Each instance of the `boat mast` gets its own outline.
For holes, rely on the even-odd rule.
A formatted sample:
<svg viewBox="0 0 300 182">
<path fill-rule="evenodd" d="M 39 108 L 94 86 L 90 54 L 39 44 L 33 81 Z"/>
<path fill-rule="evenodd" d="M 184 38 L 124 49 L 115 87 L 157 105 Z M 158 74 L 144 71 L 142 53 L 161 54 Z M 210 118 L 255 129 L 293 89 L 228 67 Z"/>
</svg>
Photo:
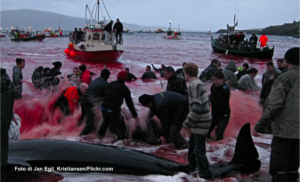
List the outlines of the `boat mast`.
<svg viewBox="0 0 300 182">
<path fill-rule="evenodd" d="M 99 11 L 100 7 L 99 9 L 100 4 L 99 0 L 97 0 L 98 10 L 98 19 L 97 19 L 99 22 Z"/>
</svg>

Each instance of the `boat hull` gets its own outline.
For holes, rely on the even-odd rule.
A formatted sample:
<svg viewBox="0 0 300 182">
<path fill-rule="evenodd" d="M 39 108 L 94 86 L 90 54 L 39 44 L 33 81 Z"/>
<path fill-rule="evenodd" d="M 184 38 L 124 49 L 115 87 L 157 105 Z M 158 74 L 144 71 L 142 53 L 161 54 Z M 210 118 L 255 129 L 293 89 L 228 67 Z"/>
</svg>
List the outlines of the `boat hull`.
<svg viewBox="0 0 300 182">
<path fill-rule="evenodd" d="M 77 58 L 89 61 L 102 62 L 117 62 L 117 61 L 123 53 L 125 51 L 121 50 L 115 50 L 97 51 L 88 51 L 76 50 L 76 56 Z"/>
<path fill-rule="evenodd" d="M 213 39 L 213 37 L 211 37 L 211 42 L 212 48 L 214 51 L 215 52 L 225 54 L 229 54 L 239 56 L 256 58 L 267 59 L 272 59 L 274 52 L 274 46 L 270 49 L 266 49 L 262 50 L 258 49 L 253 50 L 249 49 L 245 50 L 241 50 L 226 48 L 224 42 L 220 41 L 217 42 L 217 39 Z"/>
<path fill-rule="evenodd" d="M 43 41 L 41 40 L 45 39 L 45 35 L 39 35 L 41 36 L 28 37 L 24 38 L 20 38 L 16 39 L 16 38 L 10 40 L 13 41 Z"/>
</svg>

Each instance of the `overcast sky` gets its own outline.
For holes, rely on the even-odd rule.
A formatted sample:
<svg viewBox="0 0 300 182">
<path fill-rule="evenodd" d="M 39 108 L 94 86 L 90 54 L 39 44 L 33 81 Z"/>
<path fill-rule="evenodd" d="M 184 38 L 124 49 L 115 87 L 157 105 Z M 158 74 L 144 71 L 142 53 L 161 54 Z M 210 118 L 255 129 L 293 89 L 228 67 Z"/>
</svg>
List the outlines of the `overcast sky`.
<svg viewBox="0 0 300 182">
<path fill-rule="evenodd" d="M 235 4 L 236 2 L 239 23 L 237 29 L 264 28 L 271 25 L 281 25 L 284 23 L 292 23 L 294 20 L 299 21 L 299 0 L 217 0 L 103 0 L 112 19 L 120 18 L 121 21 L 129 23 L 138 24 L 144 26 L 168 26 L 169 21 L 172 20 L 172 26 L 177 28 L 179 23 L 181 28 L 203 31 L 211 27 L 212 31 L 217 31 L 218 29 L 225 28 L 227 24 L 233 25 L 233 18 L 235 11 Z M 70 16 L 85 18 L 85 7 L 88 2 L 91 9 L 97 0 L 1 0 L 1 10 L 8 10 L 29 9 L 47 11 Z M 104 16 L 108 17 L 104 11 Z"/>
</svg>

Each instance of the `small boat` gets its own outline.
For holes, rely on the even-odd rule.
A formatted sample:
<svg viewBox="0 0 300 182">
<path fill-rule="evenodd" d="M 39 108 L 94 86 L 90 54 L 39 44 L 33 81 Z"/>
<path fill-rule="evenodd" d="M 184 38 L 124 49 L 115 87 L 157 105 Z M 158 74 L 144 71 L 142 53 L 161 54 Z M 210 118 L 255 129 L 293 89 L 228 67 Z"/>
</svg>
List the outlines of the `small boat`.
<svg viewBox="0 0 300 182">
<path fill-rule="evenodd" d="M 158 29 L 157 30 L 155 33 L 164 33 L 164 31 L 160 28 Z"/>
<path fill-rule="evenodd" d="M 181 33 L 179 30 L 178 33 L 175 29 L 175 31 L 171 29 L 171 19 L 170 22 L 170 26 L 166 32 L 164 32 L 163 37 L 163 38 L 168 39 L 175 39 L 180 40 L 181 38 Z"/>
<path fill-rule="evenodd" d="M 227 34 L 220 35 L 217 39 L 214 39 L 211 35 L 211 44 L 213 51 L 218 53 L 235 55 L 239 56 L 257 58 L 266 59 L 270 59 L 273 57 L 274 51 L 274 45 L 272 48 L 268 47 L 265 47 L 261 49 L 260 48 L 256 48 L 256 45 L 254 45 L 248 46 L 248 42 L 246 41 L 242 41 L 238 43 L 232 40 L 233 35 L 238 31 L 235 31 L 235 26 L 237 26 L 237 24 L 235 21 L 235 15 L 234 17 L 234 26 L 231 26 L 227 25 Z"/>
<path fill-rule="evenodd" d="M 211 34 L 210 26 L 208 30 L 206 33 L 207 34 Z"/>
<path fill-rule="evenodd" d="M 58 37 L 60 36 L 56 33 L 55 33 L 52 31 L 48 29 L 44 29 L 44 33 L 45 37 L 49 38 Z"/>
<path fill-rule="evenodd" d="M 45 39 L 45 35 L 43 34 L 35 34 L 31 32 L 28 32 L 16 30 L 12 30 L 11 33 L 15 38 L 12 38 L 11 41 L 43 41 L 41 40 Z"/>
<path fill-rule="evenodd" d="M 96 23 L 88 25 L 84 30 L 84 33 L 80 41 L 77 39 L 73 40 L 73 36 L 71 34 L 69 39 L 68 48 L 64 50 L 66 54 L 72 57 L 75 57 L 84 60 L 88 60 L 98 62 L 116 62 L 124 52 L 123 45 L 123 39 L 117 43 L 114 31 L 109 38 L 108 42 L 105 42 L 105 37 L 104 30 L 105 24 L 105 19 L 100 21 L 99 19 L 95 21 Z M 99 16 L 100 6 L 100 2 L 101 1 L 97 0 L 95 5 L 93 9 L 98 11 L 98 18 Z M 91 16 L 94 15 L 92 11 Z"/>
</svg>

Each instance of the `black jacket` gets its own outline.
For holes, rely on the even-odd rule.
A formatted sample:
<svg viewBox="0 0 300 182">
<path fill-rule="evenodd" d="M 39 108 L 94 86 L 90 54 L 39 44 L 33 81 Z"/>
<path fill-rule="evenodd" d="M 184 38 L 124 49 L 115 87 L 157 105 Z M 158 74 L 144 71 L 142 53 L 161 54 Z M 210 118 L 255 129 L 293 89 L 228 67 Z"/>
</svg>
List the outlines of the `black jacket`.
<svg viewBox="0 0 300 182">
<path fill-rule="evenodd" d="M 127 80 L 126 81 L 138 80 L 137 79 L 135 76 L 136 75 L 131 74 L 133 73 L 127 72 Z"/>
<path fill-rule="evenodd" d="M 151 64 L 154 70 L 160 72 L 160 76 L 163 77 L 164 77 L 164 67 L 163 69 L 159 68 L 161 69 L 157 69 L 156 66 L 155 68 L 153 64 Z"/>
<path fill-rule="evenodd" d="M 168 80 L 168 82 L 167 86 L 166 91 L 173 91 L 185 96 L 188 96 L 188 87 L 187 89 L 185 78 L 182 78 L 184 77 L 177 75 L 179 74 L 174 73 Z"/>
<path fill-rule="evenodd" d="M 152 117 L 155 115 L 159 118 L 162 125 L 162 131 L 161 131 L 163 136 L 168 136 L 170 125 L 178 125 L 182 126 L 183 123 L 189 111 L 188 110 L 188 99 L 180 94 L 179 94 L 175 92 L 162 92 L 154 95 L 153 108 L 152 108 L 150 113 L 150 117 Z"/>
<path fill-rule="evenodd" d="M 58 69 L 54 68 L 50 69 L 49 73 L 44 74 L 43 77 L 48 77 L 61 75 L 61 73 Z"/>
<path fill-rule="evenodd" d="M 252 40 L 253 42 L 254 40 L 254 44 L 257 44 L 258 38 L 257 36 L 253 36 L 255 37 L 251 36 L 249 39 L 250 44 Z"/>
<path fill-rule="evenodd" d="M 34 81 L 42 78 L 42 74 L 40 70 L 38 68 L 34 70 L 36 71 L 33 72 L 32 78 L 32 82 L 34 82 Z"/>
<path fill-rule="evenodd" d="M 217 67 L 211 64 L 211 65 L 208 66 L 202 73 L 199 77 L 199 79 L 203 82 L 210 81 L 212 77 L 213 74 L 217 71 L 218 71 Z"/>
<path fill-rule="evenodd" d="M 145 71 L 141 78 L 142 79 L 157 79 L 157 78 L 154 72 L 150 71 L 146 71 L 146 73 Z"/>
<path fill-rule="evenodd" d="M 118 32 L 123 32 L 123 26 L 121 22 L 116 22 L 118 23 L 115 23 L 113 27 L 113 31 Z"/>
<path fill-rule="evenodd" d="M 132 116 L 135 118 L 137 117 L 137 113 L 134 106 L 131 96 L 131 93 L 127 86 L 126 86 L 124 81 L 120 80 L 118 80 L 109 83 L 106 89 L 104 99 L 102 105 L 105 109 L 108 109 L 114 111 L 118 111 L 118 112 L 122 109 L 120 109 L 123 103 L 124 97 L 125 99 L 125 101 L 128 107 L 131 112 Z"/>
<path fill-rule="evenodd" d="M 209 97 L 211 103 L 212 111 L 212 116 L 222 117 L 227 114 L 230 114 L 230 105 L 229 107 L 230 92 L 229 88 L 224 84 L 224 85 L 217 87 L 216 88 L 213 84 L 211 87 L 211 94 Z"/>
<path fill-rule="evenodd" d="M 112 27 L 112 23 L 108 23 L 104 28 L 104 30 L 110 33 L 111 35 Z"/>
<path fill-rule="evenodd" d="M 238 81 L 244 74 L 245 76 L 245 72 L 241 71 L 243 72 L 238 72 L 236 75 Z"/>
<path fill-rule="evenodd" d="M 183 68 L 180 68 L 176 70 L 176 73 L 181 76 L 184 77 L 185 77 L 183 70 Z"/>
<path fill-rule="evenodd" d="M 97 77 L 99 78 L 94 79 L 90 84 L 88 88 L 84 94 L 84 97 L 88 99 L 93 98 L 97 99 L 102 98 L 104 98 L 105 94 L 105 89 L 107 88 L 108 84 L 107 80 L 101 77 Z"/>
</svg>

